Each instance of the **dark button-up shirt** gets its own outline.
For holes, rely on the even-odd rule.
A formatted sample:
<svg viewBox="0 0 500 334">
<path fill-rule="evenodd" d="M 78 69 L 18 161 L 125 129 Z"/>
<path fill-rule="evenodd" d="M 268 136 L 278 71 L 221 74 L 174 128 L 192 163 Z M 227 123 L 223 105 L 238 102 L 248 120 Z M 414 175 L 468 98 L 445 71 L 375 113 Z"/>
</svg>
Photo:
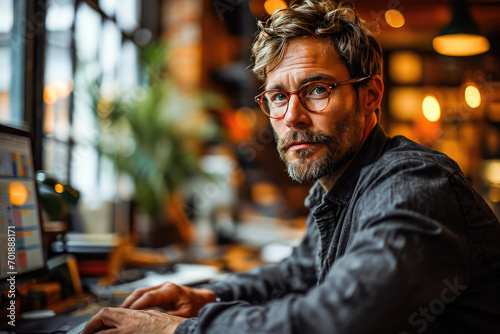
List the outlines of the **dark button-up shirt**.
<svg viewBox="0 0 500 334">
<path fill-rule="evenodd" d="M 500 225 L 493 213 L 481 197 L 474 191 L 456 163 L 443 154 L 419 145 L 401 136 L 388 139 L 378 125 L 370 135 L 348 169 L 326 194 L 318 182 L 312 188 L 306 201 L 309 211 L 306 236 L 290 257 L 278 264 L 261 267 L 248 273 L 232 275 L 226 280 L 208 285 L 222 301 L 209 304 L 201 309 L 197 318 L 187 319 L 178 328 L 175 334 L 190 333 L 477 333 L 500 333 Z"/>
</svg>

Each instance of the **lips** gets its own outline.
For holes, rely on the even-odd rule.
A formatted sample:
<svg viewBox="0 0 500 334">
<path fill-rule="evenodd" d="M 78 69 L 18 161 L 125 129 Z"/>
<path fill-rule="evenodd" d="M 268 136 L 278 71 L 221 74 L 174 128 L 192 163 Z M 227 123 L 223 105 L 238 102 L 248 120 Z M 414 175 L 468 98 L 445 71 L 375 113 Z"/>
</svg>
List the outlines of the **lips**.
<svg viewBox="0 0 500 334">
<path fill-rule="evenodd" d="M 285 151 L 287 151 L 289 149 L 293 151 L 295 150 L 306 149 L 310 148 L 312 145 L 316 145 L 319 143 L 315 142 L 294 142 L 289 145 L 285 147 Z"/>
</svg>

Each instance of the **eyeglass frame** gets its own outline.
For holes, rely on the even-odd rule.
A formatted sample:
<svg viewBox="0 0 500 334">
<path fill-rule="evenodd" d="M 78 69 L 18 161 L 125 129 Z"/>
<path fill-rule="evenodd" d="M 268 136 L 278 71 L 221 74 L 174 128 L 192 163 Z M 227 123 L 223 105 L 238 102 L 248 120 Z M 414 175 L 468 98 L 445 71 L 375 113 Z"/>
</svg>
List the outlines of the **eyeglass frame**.
<svg viewBox="0 0 500 334">
<path fill-rule="evenodd" d="M 280 89 L 273 89 L 267 90 L 254 97 L 255 102 L 259 104 L 260 109 L 264 112 L 264 114 L 270 118 L 279 120 L 284 118 L 288 110 L 290 99 L 293 94 L 297 95 L 300 103 L 304 108 L 310 112 L 321 112 L 327 108 L 329 104 L 331 94 L 334 89 L 344 85 L 351 84 L 359 83 L 372 77 L 371 75 L 359 78 L 354 78 L 350 79 L 340 82 L 332 84 L 324 83 L 319 81 L 315 81 L 309 82 L 303 85 L 297 90 L 288 92 L 288 93 Z M 328 90 L 328 101 L 323 109 L 319 110 L 310 110 L 302 101 L 300 93 L 304 87 L 305 87 L 310 85 L 314 83 L 318 83 L 324 85 Z M 262 105 L 262 99 L 263 95 L 271 91 L 281 91 L 286 96 L 287 100 L 287 106 L 285 111 L 282 115 L 278 117 L 274 117 L 268 114 L 264 109 Z"/>
</svg>

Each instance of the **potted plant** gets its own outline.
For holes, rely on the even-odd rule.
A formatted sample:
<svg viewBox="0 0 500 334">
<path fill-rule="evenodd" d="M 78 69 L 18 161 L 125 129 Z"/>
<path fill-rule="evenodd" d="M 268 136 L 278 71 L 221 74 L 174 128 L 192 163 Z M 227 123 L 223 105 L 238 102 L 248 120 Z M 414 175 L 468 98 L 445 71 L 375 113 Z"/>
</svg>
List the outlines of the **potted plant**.
<svg viewBox="0 0 500 334">
<path fill-rule="evenodd" d="M 204 143 L 220 139 L 220 128 L 214 118 L 207 113 L 207 109 L 215 110 L 221 107 L 222 99 L 213 93 L 201 92 L 186 93 L 180 90 L 172 79 L 165 72 L 167 48 L 160 46 L 151 46 L 144 49 L 143 58 L 146 71 L 145 84 L 130 91 L 115 95 L 112 99 L 105 99 L 100 94 L 100 85 L 98 81 L 92 85 L 93 106 L 99 129 L 99 147 L 102 153 L 112 161 L 118 172 L 130 175 L 135 185 L 135 198 L 141 211 L 149 217 L 149 233 L 157 237 L 148 241 L 148 246 L 155 247 L 174 242 L 177 238 L 188 242 L 190 229 L 181 227 L 186 223 L 182 207 L 179 203 L 179 189 L 193 176 L 203 174 L 199 164 L 199 159 Z"/>
</svg>

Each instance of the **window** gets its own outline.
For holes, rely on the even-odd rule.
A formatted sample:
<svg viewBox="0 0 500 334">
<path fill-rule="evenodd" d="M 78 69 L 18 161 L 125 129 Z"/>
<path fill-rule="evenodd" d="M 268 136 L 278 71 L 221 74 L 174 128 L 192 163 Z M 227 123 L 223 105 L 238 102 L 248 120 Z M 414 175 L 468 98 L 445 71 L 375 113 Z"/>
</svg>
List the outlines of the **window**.
<svg viewBox="0 0 500 334">
<path fill-rule="evenodd" d="M 100 155 L 96 145 L 97 137 L 97 126 L 93 111 L 90 107 L 92 97 L 88 87 L 98 79 L 102 80 L 100 94 L 112 96 L 121 90 L 126 90 L 138 84 L 140 67 L 139 48 L 132 36 L 140 29 L 139 19 L 142 2 L 138 0 L 128 0 L 124 1 L 110 0 L 97 1 L 59 0 L 49 0 L 47 5 L 44 86 L 43 155 L 44 169 L 60 181 L 71 185 L 80 191 L 83 207 L 96 206 L 102 201 L 115 200 L 117 183 L 112 164 Z"/>
<path fill-rule="evenodd" d="M 22 86 L 24 63 L 24 43 L 22 43 L 23 29 L 20 18 L 24 17 L 24 1 L 5 0 L 0 0 L 0 81 L 0 122 L 6 124 L 17 125 L 24 123 L 25 119 L 23 111 L 23 84 Z"/>
<path fill-rule="evenodd" d="M 44 169 L 49 171 L 62 182 L 68 182 L 69 171 L 68 166 L 71 142 L 70 137 L 71 115 L 72 110 L 71 92 L 73 88 L 74 61 L 73 56 L 73 37 L 72 28 L 74 21 L 74 5 L 73 0 L 50 0 L 47 5 L 44 86 L 43 96 L 44 102 L 43 142 L 44 154 Z"/>
</svg>

